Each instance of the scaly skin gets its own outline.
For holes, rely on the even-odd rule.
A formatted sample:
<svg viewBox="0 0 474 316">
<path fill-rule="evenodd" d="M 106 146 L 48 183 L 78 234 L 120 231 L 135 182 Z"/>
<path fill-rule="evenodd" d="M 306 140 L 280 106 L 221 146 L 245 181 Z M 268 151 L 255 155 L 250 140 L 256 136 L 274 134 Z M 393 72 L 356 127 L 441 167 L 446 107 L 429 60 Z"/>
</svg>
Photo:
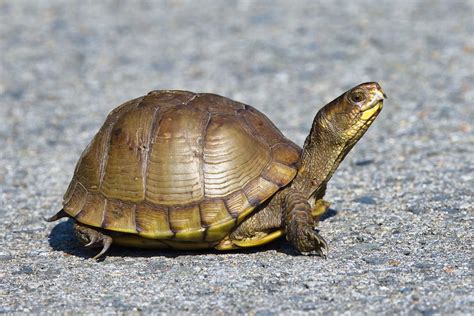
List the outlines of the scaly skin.
<svg viewBox="0 0 474 316">
<path fill-rule="evenodd" d="M 265 207 L 256 212 L 245 221 L 230 235 L 230 239 L 240 240 L 244 238 L 260 238 L 262 233 L 267 233 L 284 228 L 287 238 L 301 253 L 315 252 L 323 256 L 325 255 L 323 251 L 327 251 L 327 245 L 323 238 L 314 230 L 315 220 L 311 210 L 316 206 L 323 209 L 327 208 L 327 202 L 322 200 L 325 193 L 327 183 L 343 159 L 356 143 L 363 135 L 381 110 L 385 96 L 384 92 L 376 82 L 360 84 L 342 95 L 321 109 L 314 119 L 311 131 L 304 144 L 300 167 L 297 175 L 291 184 L 277 193 Z"/>
</svg>

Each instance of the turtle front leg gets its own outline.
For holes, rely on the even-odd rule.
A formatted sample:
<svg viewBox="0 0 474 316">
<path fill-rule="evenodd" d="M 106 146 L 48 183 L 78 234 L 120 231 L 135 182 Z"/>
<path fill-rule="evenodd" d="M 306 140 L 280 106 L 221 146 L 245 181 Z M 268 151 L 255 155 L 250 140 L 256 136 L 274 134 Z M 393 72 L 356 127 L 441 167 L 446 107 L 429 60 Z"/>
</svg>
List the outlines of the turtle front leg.
<svg viewBox="0 0 474 316">
<path fill-rule="evenodd" d="M 113 241 L 112 237 L 109 236 L 102 233 L 98 230 L 91 227 L 89 227 L 77 222 L 75 222 L 74 226 L 74 230 L 76 235 L 79 240 L 85 244 L 85 247 L 102 247 L 102 249 L 97 255 L 92 258 L 94 259 L 98 259 L 107 252 L 111 245 Z"/>
<path fill-rule="evenodd" d="M 314 229 L 315 221 L 312 208 L 303 194 L 294 190 L 290 190 L 286 196 L 283 203 L 285 220 L 286 237 L 295 247 L 298 251 L 304 254 L 314 252 L 325 258 L 328 247 L 326 242 L 322 236 Z"/>
</svg>

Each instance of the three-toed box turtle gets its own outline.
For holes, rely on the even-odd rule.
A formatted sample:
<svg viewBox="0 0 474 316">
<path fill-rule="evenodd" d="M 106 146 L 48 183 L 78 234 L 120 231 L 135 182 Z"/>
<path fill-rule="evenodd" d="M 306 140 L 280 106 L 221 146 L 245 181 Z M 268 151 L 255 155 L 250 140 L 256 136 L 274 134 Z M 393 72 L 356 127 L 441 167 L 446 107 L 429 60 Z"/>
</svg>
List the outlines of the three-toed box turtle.
<svg viewBox="0 0 474 316">
<path fill-rule="evenodd" d="M 72 180 L 64 197 L 62 210 L 48 220 L 52 221 L 66 216 L 75 219 L 74 228 L 79 239 L 89 246 L 101 246 L 102 250 L 95 258 L 102 256 L 112 244 L 138 247 L 188 249 L 212 248 L 223 250 L 259 246 L 284 235 L 300 253 L 316 252 L 324 257 L 328 245 L 315 229 L 316 220 L 330 205 L 323 198 L 327 183 L 344 157 L 365 132 L 381 110 L 385 95 L 377 82 L 359 84 L 322 108 L 315 117 L 310 133 L 301 149 L 285 137 L 266 116 L 252 107 L 218 95 L 174 90 L 153 91 L 144 96 L 127 102 L 112 111 L 99 131 L 84 151 L 77 164 Z"/>
</svg>

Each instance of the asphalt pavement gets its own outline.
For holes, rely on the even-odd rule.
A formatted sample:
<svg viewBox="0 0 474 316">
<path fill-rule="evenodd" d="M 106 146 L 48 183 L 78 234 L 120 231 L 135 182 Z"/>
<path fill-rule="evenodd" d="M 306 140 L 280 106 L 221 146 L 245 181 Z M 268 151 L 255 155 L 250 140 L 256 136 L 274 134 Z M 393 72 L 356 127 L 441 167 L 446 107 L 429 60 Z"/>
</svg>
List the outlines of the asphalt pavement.
<svg viewBox="0 0 474 316">
<path fill-rule="evenodd" d="M 128 312 L 187 314 L 339 314 L 474 315 L 473 263 L 474 157 L 474 1 L 51 1 L 0 0 L 0 313 L 115 313 Z M 192 252 L 141 250 L 114 247 L 104 261 L 98 263 L 90 259 L 97 251 L 84 249 L 74 237 L 70 220 L 47 223 L 43 219 L 58 211 L 78 157 L 114 106 L 155 89 L 182 89 L 220 94 L 252 105 L 268 115 L 287 136 L 302 146 L 316 110 L 349 88 L 364 81 L 378 81 L 389 97 L 380 116 L 339 168 L 329 184 L 326 198 L 333 204 L 319 227 L 330 247 L 327 259 L 298 255 L 285 240 L 255 250 L 231 252 L 203 251 Z"/>
</svg>

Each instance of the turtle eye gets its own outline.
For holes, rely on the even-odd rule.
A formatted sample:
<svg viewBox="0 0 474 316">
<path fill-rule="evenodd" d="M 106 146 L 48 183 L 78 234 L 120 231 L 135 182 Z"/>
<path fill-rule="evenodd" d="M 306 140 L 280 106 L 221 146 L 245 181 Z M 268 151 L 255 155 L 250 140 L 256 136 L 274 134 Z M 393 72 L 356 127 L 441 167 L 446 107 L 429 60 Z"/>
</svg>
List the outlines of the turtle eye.
<svg viewBox="0 0 474 316">
<path fill-rule="evenodd" d="M 358 103 L 362 102 L 366 100 L 366 95 L 361 91 L 352 91 L 349 97 L 350 101 L 355 102 L 353 103 Z"/>
</svg>

